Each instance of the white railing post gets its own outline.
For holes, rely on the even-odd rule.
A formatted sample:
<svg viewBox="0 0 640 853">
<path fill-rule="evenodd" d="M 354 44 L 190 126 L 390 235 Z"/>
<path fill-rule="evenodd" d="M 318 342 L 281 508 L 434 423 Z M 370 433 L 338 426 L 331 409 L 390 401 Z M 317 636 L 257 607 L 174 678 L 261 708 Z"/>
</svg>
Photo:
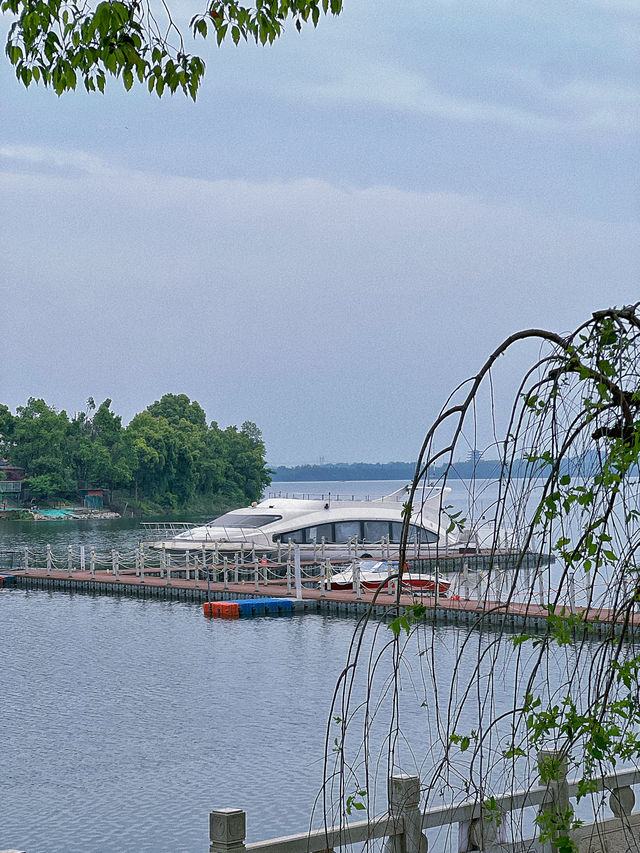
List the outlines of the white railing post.
<svg viewBox="0 0 640 853">
<path fill-rule="evenodd" d="M 352 585 L 353 589 L 356 593 L 356 599 L 361 601 L 361 584 L 360 565 L 360 561 L 356 559 L 352 564 Z"/>
<path fill-rule="evenodd" d="M 190 553 L 188 549 L 185 552 L 185 579 L 188 581 L 190 578 Z"/>
<path fill-rule="evenodd" d="M 234 583 L 237 584 L 239 583 L 239 556 L 237 551 L 234 558 Z"/>
<path fill-rule="evenodd" d="M 385 853 L 427 853 L 428 846 L 427 840 L 422 831 L 422 814 L 420 808 L 420 780 L 418 776 L 398 775 L 390 777 L 389 786 L 389 812 L 392 819 L 402 824 L 403 831 L 399 834 L 391 836 L 385 844 Z"/>
<path fill-rule="evenodd" d="M 540 568 L 537 573 L 538 585 L 539 601 L 540 607 L 544 607 L 545 605 L 544 582 L 542 569 Z"/>
<path fill-rule="evenodd" d="M 170 556 L 168 562 L 167 560 L 165 566 L 166 578 L 166 586 L 171 586 L 171 560 Z"/>
<path fill-rule="evenodd" d="M 208 572 L 207 555 L 206 548 L 203 544 L 202 551 L 202 580 L 207 576 Z"/>
<path fill-rule="evenodd" d="M 120 556 L 118 551 L 114 549 L 112 552 L 112 565 L 113 573 L 116 579 L 119 580 L 119 558 Z"/>
<path fill-rule="evenodd" d="M 140 577 L 140 584 L 145 583 L 145 558 L 144 547 L 140 544 L 139 551 Z"/>
<path fill-rule="evenodd" d="M 95 548 L 92 547 L 90 550 L 90 572 L 91 576 L 95 581 L 95 571 L 96 559 Z"/>
<path fill-rule="evenodd" d="M 466 561 L 463 565 L 462 576 L 463 574 L 464 599 L 468 601 L 470 599 L 471 595 L 469 577 L 468 564 Z"/>
<path fill-rule="evenodd" d="M 28 547 L 25 546 L 24 550 L 23 561 L 23 567 L 25 574 L 29 574 L 29 566 Z"/>
<path fill-rule="evenodd" d="M 235 809 L 221 809 L 210 812 L 210 853 L 244 853 L 245 849 L 246 821 L 246 815 L 243 810 Z"/>
<path fill-rule="evenodd" d="M 287 557 L 286 568 L 286 577 L 287 595 L 290 595 L 292 591 L 292 575 L 291 568 L 292 570 L 291 561 L 291 557 L 290 552 Z"/>
<path fill-rule="evenodd" d="M 167 560 L 166 551 L 166 546 L 163 545 L 160 558 L 160 579 L 164 578 L 166 571 Z"/>
<path fill-rule="evenodd" d="M 576 602 L 575 593 L 575 574 L 572 570 L 569 574 L 568 582 L 569 602 L 570 609 L 571 615 L 575 613 Z"/>
<path fill-rule="evenodd" d="M 46 572 L 47 576 L 51 576 L 52 564 L 52 560 L 51 545 L 47 543 L 46 548 Z"/>
<path fill-rule="evenodd" d="M 85 546 L 84 545 L 80 545 L 80 569 L 83 573 L 86 569 L 85 548 Z"/>
<path fill-rule="evenodd" d="M 228 557 L 225 555 L 223 558 L 223 586 L 224 590 L 228 590 Z"/>
<path fill-rule="evenodd" d="M 139 551 L 140 551 L 139 547 L 140 546 L 136 547 L 134 552 L 135 560 L 135 573 L 136 577 L 138 577 L 140 573 L 140 558 Z"/>
<path fill-rule="evenodd" d="M 299 544 L 294 546 L 294 570 L 296 594 L 296 600 L 302 600 L 302 584 L 301 575 L 300 552 Z"/>
<path fill-rule="evenodd" d="M 255 592 L 259 592 L 259 573 L 258 558 L 254 555 L 253 559 L 254 579 L 254 588 Z"/>
<path fill-rule="evenodd" d="M 72 578 L 73 568 L 73 547 L 69 544 L 67 551 L 67 560 L 68 576 Z"/>
</svg>

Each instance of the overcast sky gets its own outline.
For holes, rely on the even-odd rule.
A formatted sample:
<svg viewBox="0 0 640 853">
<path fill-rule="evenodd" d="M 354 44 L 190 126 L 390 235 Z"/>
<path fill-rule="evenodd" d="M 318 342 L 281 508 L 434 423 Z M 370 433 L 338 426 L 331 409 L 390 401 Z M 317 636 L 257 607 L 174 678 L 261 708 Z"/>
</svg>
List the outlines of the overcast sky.
<svg viewBox="0 0 640 853">
<path fill-rule="evenodd" d="M 640 300 L 640 132 L 640 5 L 634 0 L 403 0 L 389 8 L 369 0 L 346 0 L 343 14 L 297 33 L 293 28 L 271 48 L 199 45 L 208 70 L 196 105 L 180 94 L 162 99 L 112 81 L 105 96 L 22 89 L 5 59 L 0 60 L 0 183 L 3 343 L 0 365 L 0 399 L 13 409 L 35 395 L 68 412 L 83 408 L 87 397 L 110 398 L 125 421 L 165 392 L 187 393 L 221 426 L 253 420 L 262 428 L 272 465 L 326 461 L 382 461 L 415 459 L 423 433 L 452 387 L 477 368 L 491 349 L 513 330 L 536 325 L 567 332 L 597 308 Z M 504 389 L 514 386 L 528 352 L 503 367 Z"/>
</svg>

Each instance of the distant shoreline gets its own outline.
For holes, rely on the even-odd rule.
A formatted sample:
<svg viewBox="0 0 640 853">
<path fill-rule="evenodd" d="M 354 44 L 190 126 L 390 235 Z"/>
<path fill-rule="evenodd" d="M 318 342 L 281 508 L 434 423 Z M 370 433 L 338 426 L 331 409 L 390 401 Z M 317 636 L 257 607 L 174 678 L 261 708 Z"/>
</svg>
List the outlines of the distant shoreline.
<svg viewBox="0 0 640 853">
<path fill-rule="evenodd" d="M 321 465 L 271 466 L 272 483 L 283 482 L 291 482 L 383 480 L 399 480 L 412 481 L 416 470 L 416 462 L 391 462 L 387 463 L 333 463 Z M 504 472 L 502 462 L 497 459 L 472 458 L 454 462 L 447 468 L 444 464 L 429 468 L 429 479 L 437 480 L 447 472 L 447 477 L 451 479 L 499 479 Z M 597 452 L 589 451 L 582 456 L 562 460 L 560 472 L 582 477 L 589 476 L 597 467 Z M 541 461 L 533 461 L 526 458 L 519 458 L 508 461 L 508 477 L 517 478 L 537 476 L 543 473 L 545 463 Z"/>
</svg>

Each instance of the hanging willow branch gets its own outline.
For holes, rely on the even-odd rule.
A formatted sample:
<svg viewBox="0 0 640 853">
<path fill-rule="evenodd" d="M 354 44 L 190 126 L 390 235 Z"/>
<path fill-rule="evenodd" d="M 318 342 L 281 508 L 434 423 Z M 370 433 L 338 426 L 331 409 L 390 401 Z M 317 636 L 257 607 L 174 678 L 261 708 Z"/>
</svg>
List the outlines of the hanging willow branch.
<svg viewBox="0 0 640 853">
<path fill-rule="evenodd" d="M 476 375 L 456 389 L 426 434 L 405 508 L 395 618 L 389 625 L 363 618 L 332 705 L 335 728 L 328 727 L 325 802 L 333 819 L 346 820 L 356 801 L 362 809 L 376 809 L 376 786 L 397 770 L 421 773 L 425 804 L 452 804 L 472 794 L 484 803 L 489 815 L 497 794 L 542 780 L 553 783 L 566 769 L 578 779 L 579 803 L 589 797 L 597 815 L 602 806 L 593 778 L 622 765 L 640 766 L 640 655 L 636 646 L 640 624 L 640 470 L 640 304 L 597 312 L 568 336 L 534 328 L 510 336 L 491 355 Z M 477 606 L 472 627 L 440 625 L 433 602 L 420 599 L 401 609 L 410 519 L 424 503 L 435 471 L 441 491 L 440 512 L 455 528 L 465 526 L 465 536 L 488 539 L 486 576 L 471 578 L 477 585 Z M 510 830 L 515 840 L 532 833 L 555 848 L 574 851 L 580 819 L 570 804 L 566 809 L 542 811 L 537 817 L 510 815 Z M 475 449 L 488 428 L 492 434 L 489 450 L 498 455 L 499 475 L 490 487 L 478 480 L 467 483 L 468 505 L 464 509 L 446 504 L 449 485 L 460 491 L 454 460 L 467 448 Z M 495 401 L 493 381 L 500 360 L 526 341 L 539 343 L 539 357 L 525 374 L 509 410 Z M 524 623 L 514 627 L 510 613 L 524 614 Z M 505 408 L 509 413 L 502 431 L 497 425 Z"/>
</svg>

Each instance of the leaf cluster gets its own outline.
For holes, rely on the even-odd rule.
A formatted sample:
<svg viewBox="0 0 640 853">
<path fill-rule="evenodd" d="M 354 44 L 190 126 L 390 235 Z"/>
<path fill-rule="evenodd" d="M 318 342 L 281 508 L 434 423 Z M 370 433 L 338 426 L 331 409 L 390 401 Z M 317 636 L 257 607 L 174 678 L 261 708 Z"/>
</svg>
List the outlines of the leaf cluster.
<svg viewBox="0 0 640 853">
<path fill-rule="evenodd" d="M 166 3 L 156 10 L 145 0 L 102 0 L 93 7 L 89 3 L 70 0 L 2 0 L 0 9 L 16 17 L 9 30 L 6 46 L 6 54 L 19 80 L 27 87 L 34 83 L 50 87 L 58 94 L 75 89 L 80 81 L 88 92 L 103 92 L 109 76 L 121 79 L 127 92 L 137 82 L 160 97 L 166 92 L 174 93 L 179 90 L 195 100 L 205 69 L 205 60 L 186 51 L 182 32 L 176 24 Z M 234 0 L 213 0 L 202 13 L 193 17 L 189 25 L 193 35 L 205 38 L 212 33 L 218 45 L 229 39 L 235 44 L 251 39 L 260 45 L 270 44 L 281 35 L 286 21 L 291 19 L 299 31 L 307 21 L 317 26 L 321 14 L 340 14 L 343 0 L 255 0 L 255 5 L 242 5 Z M 162 26 L 159 21 L 160 16 L 166 17 L 166 25 Z"/>
</svg>

